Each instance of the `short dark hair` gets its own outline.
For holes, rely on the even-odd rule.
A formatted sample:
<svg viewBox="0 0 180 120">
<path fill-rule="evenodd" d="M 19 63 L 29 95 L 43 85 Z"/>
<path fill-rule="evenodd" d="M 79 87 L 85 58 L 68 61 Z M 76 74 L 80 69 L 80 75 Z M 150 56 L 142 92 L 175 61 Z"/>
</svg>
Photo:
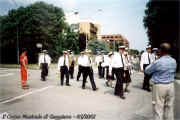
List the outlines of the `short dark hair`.
<svg viewBox="0 0 180 120">
<path fill-rule="evenodd" d="M 27 52 L 27 49 L 26 48 L 22 48 L 22 52 L 26 52 L 25 51 Z"/>
<path fill-rule="evenodd" d="M 160 50 L 164 53 L 165 53 L 169 54 L 171 50 L 171 45 L 168 43 L 162 43 L 160 46 Z"/>
</svg>

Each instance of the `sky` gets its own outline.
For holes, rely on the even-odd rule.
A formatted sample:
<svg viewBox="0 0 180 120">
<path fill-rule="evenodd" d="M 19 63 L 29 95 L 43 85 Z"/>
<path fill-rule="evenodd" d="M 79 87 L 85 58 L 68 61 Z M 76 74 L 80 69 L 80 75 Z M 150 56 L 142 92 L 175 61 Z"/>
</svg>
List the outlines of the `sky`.
<svg viewBox="0 0 180 120">
<path fill-rule="evenodd" d="M 64 12 L 78 12 L 81 19 L 90 19 L 97 22 L 97 23 L 101 24 L 101 34 L 120 34 L 124 36 L 130 43 L 130 48 L 134 49 L 143 50 L 144 50 L 148 42 L 148 39 L 145 28 L 144 29 L 143 23 L 144 11 L 146 7 L 146 2 L 147 4 L 148 0 L 0 0 L 0 15 L 2 15 L 7 14 L 8 10 L 16 8 L 20 6 L 26 6 L 33 3 L 37 1 L 43 1 L 47 3 L 52 4 L 55 6 L 63 8 Z"/>
</svg>

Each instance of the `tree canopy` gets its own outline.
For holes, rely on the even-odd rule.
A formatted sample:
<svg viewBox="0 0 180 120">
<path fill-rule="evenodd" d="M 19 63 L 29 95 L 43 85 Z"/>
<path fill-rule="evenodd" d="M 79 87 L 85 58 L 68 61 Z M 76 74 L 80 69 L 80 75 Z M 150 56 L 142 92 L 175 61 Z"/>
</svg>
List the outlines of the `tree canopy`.
<svg viewBox="0 0 180 120">
<path fill-rule="evenodd" d="M 42 49 L 47 49 L 51 57 L 56 58 L 60 55 L 61 51 L 65 49 L 70 49 L 75 50 L 77 53 L 79 48 L 75 47 L 79 43 L 78 38 L 78 34 L 74 33 L 70 30 L 69 26 L 65 21 L 64 13 L 62 9 L 45 3 L 43 2 L 37 2 L 35 3 L 30 5 L 26 7 L 20 7 L 17 9 L 13 9 L 8 12 L 8 15 L 0 17 L 1 26 L 1 39 L 2 57 L 2 61 L 11 63 L 12 62 L 16 63 L 17 49 L 18 45 L 20 49 L 24 48 L 24 47 L 28 49 L 28 55 L 31 63 L 33 63 L 37 62 L 37 57 L 40 50 L 36 45 L 37 43 L 41 43 L 42 45 Z M 7 53 L 8 51 L 8 55 L 7 57 Z"/>
<path fill-rule="evenodd" d="M 151 0 L 147 3 L 146 7 L 145 14 L 143 22 L 144 22 L 144 26 L 147 30 L 147 34 L 149 39 L 149 43 L 154 47 L 159 47 L 159 45 L 163 42 L 167 42 L 172 44 L 173 45 L 179 38 L 179 3 L 178 1 L 174 1 L 156 0 Z"/>
<path fill-rule="evenodd" d="M 103 51 L 108 52 L 110 50 L 107 45 L 106 41 L 102 41 L 98 40 L 95 38 L 91 40 L 88 42 L 88 49 L 93 50 L 91 51 L 95 54 L 99 51 Z"/>
</svg>

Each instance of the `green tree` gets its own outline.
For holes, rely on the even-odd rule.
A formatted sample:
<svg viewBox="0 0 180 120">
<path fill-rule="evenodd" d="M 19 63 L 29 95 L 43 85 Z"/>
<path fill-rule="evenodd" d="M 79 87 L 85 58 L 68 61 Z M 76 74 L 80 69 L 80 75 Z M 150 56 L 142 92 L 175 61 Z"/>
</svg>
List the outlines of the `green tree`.
<svg viewBox="0 0 180 120">
<path fill-rule="evenodd" d="M 45 3 L 43 2 L 37 2 L 35 3 L 30 5 L 26 7 L 19 7 L 18 9 L 14 9 L 9 11 L 7 16 L 4 16 L 0 18 L 1 26 L 1 39 L 2 57 L 4 62 L 12 62 L 16 63 L 17 49 L 17 38 L 18 36 L 19 47 L 20 49 L 24 47 L 28 48 L 28 54 L 30 63 L 34 63 L 37 62 L 38 53 L 41 50 L 36 47 L 37 42 L 38 43 L 42 43 L 43 45 L 43 49 L 47 49 L 49 53 L 52 58 L 57 58 L 60 54 L 62 50 L 67 49 L 71 46 L 72 50 L 78 51 L 79 50 L 75 47 L 74 47 L 77 40 L 77 35 L 74 34 L 76 33 L 70 32 L 65 32 L 67 33 L 65 36 L 64 31 L 68 31 L 69 27 L 69 26 L 65 21 L 64 13 L 62 9 Z M 70 42 L 73 43 L 73 46 L 67 45 L 67 41 L 66 40 L 72 41 Z M 7 55 L 7 49 L 9 53 L 8 57 Z M 9 56 L 10 56 L 12 57 L 10 59 Z"/>
<path fill-rule="evenodd" d="M 106 41 L 102 41 L 98 40 L 95 38 L 91 40 L 88 42 L 88 49 L 92 50 L 93 53 L 96 54 L 97 50 L 102 50 L 106 52 L 110 51 L 109 50 L 109 49 L 107 45 Z"/>
<path fill-rule="evenodd" d="M 151 0 L 147 3 L 146 7 L 145 14 L 143 22 L 144 22 L 144 27 L 146 28 L 148 37 L 149 38 L 149 42 L 152 46 L 153 47 L 159 47 L 161 43 L 166 42 L 170 43 L 173 49 L 172 50 L 172 55 L 178 62 L 179 60 L 178 45 L 179 38 L 180 24 L 179 10 L 180 8 L 180 2 L 175 0 L 169 1 L 171 0 L 164 1 L 166 0 Z"/>
<path fill-rule="evenodd" d="M 143 22 L 144 22 L 144 26 L 147 30 L 147 34 L 149 39 L 149 43 L 154 47 L 159 47 L 159 45 L 163 42 L 168 42 L 172 44 L 173 45 L 179 38 L 179 1 L 173 1 L 155 0 L 151 0 L 147 3 L 146 7 L 145 14 Z"/>
</svg>

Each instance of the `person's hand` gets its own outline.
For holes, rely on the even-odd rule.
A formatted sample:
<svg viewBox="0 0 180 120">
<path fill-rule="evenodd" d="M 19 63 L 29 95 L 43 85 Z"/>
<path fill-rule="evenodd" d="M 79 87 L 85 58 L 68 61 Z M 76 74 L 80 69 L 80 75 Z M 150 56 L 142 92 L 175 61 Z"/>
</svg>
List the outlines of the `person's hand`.
<svg viewBox="0 0 180 120">
<path fill-rule="evenodd" d="M 109 72 L 109 76 L 112 76 L 112 74 L 113 73 Z"/>
<path fill-rule="evenodd" d="M 123 77 L 126 77 L 126 74 L 124 72 Z"/>
<path fill-rule="evenodd" d="M 140 72 L 144 72 L 145 71 L 141 69 Z"/>
</svg>

